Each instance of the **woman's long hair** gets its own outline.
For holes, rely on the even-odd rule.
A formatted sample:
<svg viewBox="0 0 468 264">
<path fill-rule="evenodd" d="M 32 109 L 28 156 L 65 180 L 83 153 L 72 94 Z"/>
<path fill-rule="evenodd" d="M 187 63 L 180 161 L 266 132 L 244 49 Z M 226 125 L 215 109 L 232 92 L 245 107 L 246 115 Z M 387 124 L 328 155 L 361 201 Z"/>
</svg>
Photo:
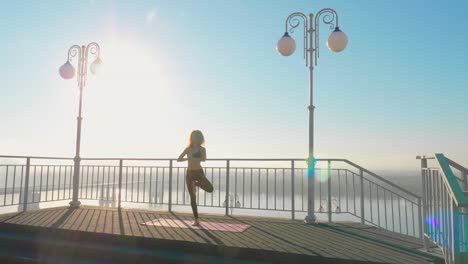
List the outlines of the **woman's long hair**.
<svg viewBox="0 0 468 264">
<path fill-rule="evenodd" d="M 199 145 L 203 145 L 205 142 L 204 136 L 202 132 L 199 130 L 193 130 L 190 135 L 189 140 L 189 142 L 188 147 L 192 147 L 195 143 L 198 143 Z"/>
</svg>

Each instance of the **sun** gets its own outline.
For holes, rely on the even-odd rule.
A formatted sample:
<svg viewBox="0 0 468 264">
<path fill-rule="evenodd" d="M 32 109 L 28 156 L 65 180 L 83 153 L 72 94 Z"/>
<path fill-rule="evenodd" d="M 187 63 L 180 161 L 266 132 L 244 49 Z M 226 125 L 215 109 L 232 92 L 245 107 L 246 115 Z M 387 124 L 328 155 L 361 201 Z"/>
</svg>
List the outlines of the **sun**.
<svg viewBox="0 0 468 264">
<path fill-rule="evenodd" d="M 89 88 L 87 92 L 93 94 L 88 97 L 93 102 L 105 102 L 109 106 L 117 104 L 125 105 L 129 108 L 139 108 L 142 104 L 151 102 L 151 98 L 164 98 L 169 93 L 168 84 L 168 75 L 164 68 L 164 62 L 154 54 L 155 52 L 141 44 L 135 42 L 125 41 L 111 41 L 106 45 L 101 45 L 101 56 L 103 63 L 99 70 L 100 71 L 87 82 L 94 88 Z"/>
<path fill-rule="evenodd" d="M 104 85 L 104 88 L 112 89 L 114 91 L 122 89 L 123 90 L 127 90 L 129 86 L 138 88 L 152 86 L 158 84 L 160 85 L 165 79 L 162 73 L 163 68 L 159 66 L 164 63 L 156 57 L 151 50 L 140 44 L 132 43 L 133 42 L 112 41 L 106 46 L 102 46 L 101 56 L 104 63 L 100 73 L 95 78 L 97 83 Z"/>
<path fill-rule="evenodd" d="M 103 63 L 96 75 L 89 74 L 84 93 L 85 99 L 84 103 L 86 127 L 89 134 L 88 138 L 98 146 L 103 139 L 121 141 L 124 136 L 126 141 L 140 141 L 143 133 L 150 133 L 145 131 L 154 131 L 157 124 L 153 122 L 147 122 L 143 120 L 165 120 L 165 111 L 174 93 L 169 87 L 169 75 L 164 68 L 165 62 L 156 56 L 154 51 L 141 44 L 129 41 L 110 41 L 101 43 L 101 58 Z M 135 130 L 138 125 L 141 130 Z"/>
</svg>

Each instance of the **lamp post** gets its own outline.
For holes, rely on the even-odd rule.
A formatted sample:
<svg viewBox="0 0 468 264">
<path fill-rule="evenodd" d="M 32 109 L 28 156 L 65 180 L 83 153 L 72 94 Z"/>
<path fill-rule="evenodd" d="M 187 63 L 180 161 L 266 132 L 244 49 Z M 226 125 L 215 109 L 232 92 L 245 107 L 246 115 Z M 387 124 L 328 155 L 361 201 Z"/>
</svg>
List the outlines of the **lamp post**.
<svg viewBox="0 0 468 264">
<path fill-rule="evenodd" d="M 79 110 L 77 120 L 76 154 L 75 152 L 74 163 L 73 188 L 72 200 L 70 203 L 70 207 L 77 208 L 81 205 L 78 199 L 78 192 L 80 168 L 80 164 L 81 160 L 80 155 L 81 131 L 82 113 L 82 99 L 83 89 L 86 84 L 86 79 L 88 67 L 88 61 L 89 55 L 95 58 L 90 67 L 90 71 L 95 74 L 102 63 L 100 56 L 100 47 L 97 43 L 93 42 L 86 46 L 72 45 L 69 50 L 66 63 L 60 67 L 59 72 L 62 78 L 67 79 L 72 79 L 75 75 L 76 70 L 70 62 L 77 56 L 77 70 L 78 68 L 77 80 L 80 94 L 79 99 Z"/>
<path fill-rule="evenodd" d="M 314 182 L 315 163 L 314 154 L 314 118 L 313 91 L 313 70 L 317 63 L 319 56 L 319 31 L 320 19 L 325 24 L 329 25 L 333 31 L 329 37 L 327 43 L 328 48 L 334 52 L 339 52 L 345 49 L 348 41 L 346 35 L 339 29 L 338 16 L 335 10 L 327 8 L 321 10 L 315 15 L 310 13 L 309 16 L 299 12 L 292 13 L 287 17 L 285 25 L 285 32 L 283 36 L 278 42 L 276 48 L 281 55 L 286 56 L 293 54 L 296 48 L 296 44 L 293 38 L 289 35 L 288 31 L 293 33 L 295 28 L 299 26 L 302 20 L 304 27 L 303 35 L 304 58 L 309 69 L 309 87 L 310 91 L 309 110 L 309 146 L 308 167 L 308 213 L 305 219 L 305 223 L 312 223 L 316 221 L 315 213 Z"/>
</svg>

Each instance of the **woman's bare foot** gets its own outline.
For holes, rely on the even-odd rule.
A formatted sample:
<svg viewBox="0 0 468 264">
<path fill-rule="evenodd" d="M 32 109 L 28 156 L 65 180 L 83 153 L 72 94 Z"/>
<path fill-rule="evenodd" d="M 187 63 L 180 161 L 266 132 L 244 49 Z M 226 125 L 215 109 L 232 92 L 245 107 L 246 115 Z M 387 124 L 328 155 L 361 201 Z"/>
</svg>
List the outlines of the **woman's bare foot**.
<svg viewBox="0 0 468 264">
<path fill-rule="evenodd" d="M 199 220 L 197 219 L 195 219 L 192 224 L 192 226 L 198 226 L 199 224 Z"/>
</svg>

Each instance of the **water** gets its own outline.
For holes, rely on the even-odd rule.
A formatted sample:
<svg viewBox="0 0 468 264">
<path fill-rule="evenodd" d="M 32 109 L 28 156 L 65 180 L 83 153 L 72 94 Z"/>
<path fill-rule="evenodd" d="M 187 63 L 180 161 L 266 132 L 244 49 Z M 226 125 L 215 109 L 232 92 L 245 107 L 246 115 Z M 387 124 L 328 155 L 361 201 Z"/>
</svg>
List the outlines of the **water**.
<svg viewBox="0 0 468 264">
<path fill-rule="evenodd" d="M 271 217 L 292 218 L 301 219 L 305 218 L 308 204 L 307 198 L 308 189 L 307 168 L 272 168 L 231 167 L 228 175 L 225 167 L 205 167 L 206 177 L 213 183 L 214 193 L 197 192 L 197 202 L 202 213 L 224 214 L 226 205 L 226 191 L 229 187 L 229 214 L 245 215 Z M 414 197 L 403 194 L 394 187 L 372 181 L 377 179 L 364 177 L 362 183 L 360 175 L 348 169 L 316 169 L 315 178 L 315 208 L 318 219 L 327 222 L 329 206 L 332 213 L 332 220 L 360 222 L 361 216 L 364 212 L 366 223 L 410 235 L 418 236 L 418 205 L 414 203 Z M 80 172 L 79 200 L 84 204 L 108 207 L 117 207 L 119 194 L 119 185 L 123 186 L 120 195 L 123 207 L 157 210 L 168 210 L 169 201 L 174 211 L 190 212 L 189 197 L 185 183 L 185 168 L 175 167 L 171 170 L 166 166 L 124 166 L 120 170 L 119 166 L 83 165 Z M 27 192 L 28 210 L 67 205 L 72 198 L 72 185 L 73 165 L 31 165 L 29 179 L 26 189 L 25 165 L 2 165 L 0 169 L 0 213 L 20 211 Z M 361 210 L 361 195 L 363 195 L 364 210 Z"/>
<path fill-rule="evenodd" d="M 253 184 L 251 188 L 239 188 L 236 192 L 232 191 L 229 195 L 229 214 L 237 215 L 288 218 L 292 217 L 291 209 L 293 205 L 290 186 L 276 186 L 276 192 L 272 189 L 268 191 Z M 364 213 L 367 224 L 373 224 L 392 231 L 413 236 L 419 236 L 418 223 L 418 207 L 402 199 L 376 199 L 371 196 L 364 198 Z M 131 181 L 122 183 L 122 207 L 152 210 L 168 210 L 169 196 L 169 183 L 160 181 Z M 28 210 L 39 209 L 60 206 L 67 206 L 71 199 L 72 190 L 68 184 L 61 185 L 37 186 L 30 186 L 29 190 L 35 189 L 35 192 L 28 192 Z M 106 207 L 118 207 L 118 184 L 103 184 L 98 182 L 86 185 L 79 189 L 79 196 L 82 204 Z M 348 195 L 332 196 L 331 208 L 332 212 L 332 221 L 341 221 L 360 222 L 361 208 L 361 201 L 359 192 L 355 193 L 349 192 Z M 225 214 L 225 186 L 214 181 L 215 190 L 209 194 L 199 189 L 197 196 L 200 213 L 215 214 Z M 4 213 L 21 211 L 24 195 L 18 187 L 0 196 L 0 214 Z M 174 181 L 172 195 L 172 211 L 191 212 L 189 195 L 183 183 Z M 297 188 L 294 197 L 294 219 L 305 219 L 307 208 L 307 191 L 303 188 Z M 316 191 L 316 215 L 319 221 L 328 221 L 328 201 L 322 192 L 322 199 L 319 199 L 320 192 Z"/>
</svg>

